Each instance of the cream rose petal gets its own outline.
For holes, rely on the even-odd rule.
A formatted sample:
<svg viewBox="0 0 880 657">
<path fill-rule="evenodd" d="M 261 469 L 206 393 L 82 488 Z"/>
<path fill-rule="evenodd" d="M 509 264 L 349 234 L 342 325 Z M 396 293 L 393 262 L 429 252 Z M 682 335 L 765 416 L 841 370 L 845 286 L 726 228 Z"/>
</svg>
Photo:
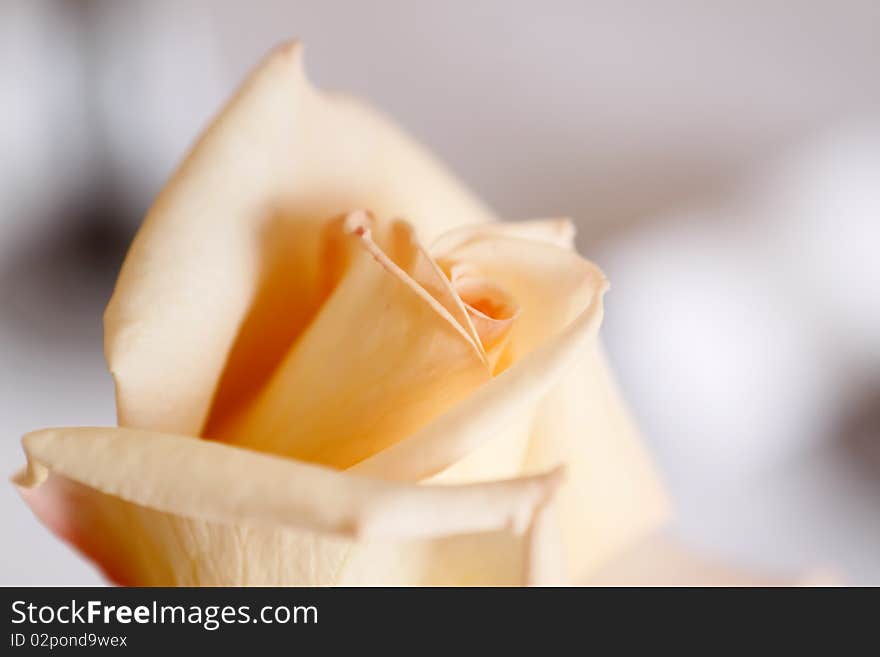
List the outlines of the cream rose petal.
<svg viewBox="0 0 880 657">
<path fill-rule="evenodd" d="M 442 234 L 431 244 L 431 252 L 436 253 L 447 253 L 470 242 L 493 236 L 523 239 L 547 243 L 569 250 L 574 248 L 575 227 L 568 218 L 553 218 L 551 219 L 535 219 L 522 221 L 486 223 L 481 225 L 466 225 L 457 227 Z"/>
<path fill-rule="evenodd" d="M 360 246 L 347 272 L 303 335 L 299 338 L 257 399 L 226 427 L 208 436 L 259 450 L 345 469 L 405 438 L 489 380 L 491 375 L 477 340 L 449 311 L 465 314 L 455 303 L 448 281 L 431 264 L 404 223 L 393 225 L 389 256 L 372 240 L 367 221 L 355 214 L 347 219 L 348 238 Z M 438 296 L 445 290 L 446 298 L 432 296 L 425 288 L 436 288 Z"/>
<path fill-rule="evenodd" d="M 510 340 L 514 364 L 483 388 L 418 433 L 355 467 L 356 471 L 406 480 L 430 479 L 440 482 L 457 482 L 543 469 L 563 462 L 573 474 L 561 488 L 556 501 L 569 578 L 582 577 L 668 519 L 669 505 L 662 485 L 632 423 L 601 354 L 596 335 L 601 318 L 605 281 L 600 271 L 552 239 L 523 239 L 520 227 L 507 234 L 501 224 L 477 229 L 469 236 L 459 230 L 455 240 L 445 243 L 441 237 L 438 257 L 458 259 L 471 263 L 516 298 L 522 309 Z M 548 224 L 546 235 L 560 234 L 558 223 Z M 528 227 L 533 236 L 541 231 L 538 223 Z M 519 455 L 515 470 L 511 455 Z"/>
<path fill-rule="evenodd" d="M 567 361 L 569 367 L 541 402 L 531 422 L 528 453 L 524 461 L 525 472 L 537 471 L 564 462 L 572 474 L 557 499 L 570 578 L 578 578 L 667 521 L 670 507 L 664 489 L 623 402 L 596 340 L 585 342 Z M 514 362 L 551 339 L 559 325 L 566 325 L 587 303 L 590 293 L 589 285 L 577 285 L 578 280 L 589 280 L 589 274 L 566 261 L 578 256 L 557 246 L 550 236 L 567 235 L 557 222 L 546 222 L 546 245 L 525 247 L 521 228 L 514 228 L 509 237 L 501 226 L 476 227 L 477 237 L 462 241 L 445 256 L 473 263 L 517 299 L 522 309 L 511 339 L 511 356 Z M 539 222 L 530 222 L 528 233 L 532 242 L 539 233 Z"/>
<path fill-rule="evenodd" d="M 547 546 L 548 540 L 534 537 L 536 510 L 545 507 L 560 479 L 560 472 L 507 481 L 452 487 L 418 486 L 375 480 L 193 438 L 126 429 L 78 428 L 37 431 L 22 439 L 29 465 L 15 479 L 35 513 L 51 528 L 98 562 L 115 582 L 145 585 L 395 583 L 524 583 L 552 568 L 539 560 L 556 558 L 541 551 L 531 556 L 532 545 Z"/>
<path fill-rule="evenodd" d="M 621 398 L 599 345 L 594 343 L 577 355 L 570 368 L 541 402 L 532 425 L 530 444 L 524 472 L 538 472 L 549 466 L 564 463 L 572 475 L 555 500 L 561 518 L 569 576 L 573 581 L 586 576 L 616 554 L 667 522 L 670 515 L 670 504 L 661 481 Z"/>
<path fill-rule="evenodd" d="M 595 338 L 602 316 L 602 296 L 606 287 L 605 278 L 597 268 L 572 252 L 541 241 L 520 239 L 493 231 L 489 234 L 472 235 L 462 240 L 465 248 L 437 253 L 440 259 L 453 257 L 477 266 L 481 273 L 504 289 L 520 306 L 508 347 L 514 358 L 513 365 L 418 432 L 355 466 L 354 471 L 391 479 L 417 481 L 442 475 L 444 481 L 462 481 L 515 475 L 522 469 L 531 435 L 530 427 L 538 404 Z"/>
<path fill-rule="evenodd" d="M 300 45 L 289 44 L 279 48 L 262 63 L 206 131 L 155 202 L 129 252 L 105 315 L 105 352 L 116 383 L 119 423 L 124 426 L 197 435 L 205 421 L 216 385 L 248 311 L 262 299 L 262 315 L 289 318 L 292 325 L 300 325 L 314 305 L 317 276 L 310 247 L 317 244 L 320 222 L 357 208 L 367 208 L 382 219 L 406 215 L 425 239 L 431 239 L 453 224 L 489 221 L 492 215 L 425 152 L 375 111 L 348 97 L 316 91 L 302 72 Z M 288 281 L 280 293 L 261 294 L 273 267 L 271 252 L 278 243 L 294 245 L 282 270 Z M 284 346 L 292 330 L 282 327 L 266 338 Z"/>
</svg>

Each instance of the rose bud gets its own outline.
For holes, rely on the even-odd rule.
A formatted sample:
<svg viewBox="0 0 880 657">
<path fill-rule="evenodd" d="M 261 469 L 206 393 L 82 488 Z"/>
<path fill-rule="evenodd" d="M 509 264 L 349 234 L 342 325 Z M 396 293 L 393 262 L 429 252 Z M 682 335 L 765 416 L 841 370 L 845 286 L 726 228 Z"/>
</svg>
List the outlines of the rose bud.
<svg viewBox="0 0 880 657">
<path fill-rule="evenodd" d="M 205 132 L 153 204 L 127 256 L 105 315 L 105 351 L 116 389 L 119 428 L 46 429 L 24 436 L 28 467 L 15 478 L 26 500 L 46 526 L 91 558 L 113 582 L 131 585 L 494 585 L 653 579 L 627 559 L 667 520 L 668 500 L 610 375 L 597 338 L 607 281 L 597 267 L 574 252 L 572 224 L 561 220 L 501 223 L 425 152 L 374 110 L 353 99 L 316 90 L 304 76 L 298 44 L 278 48 L 261 64 Z"/>
</svg>

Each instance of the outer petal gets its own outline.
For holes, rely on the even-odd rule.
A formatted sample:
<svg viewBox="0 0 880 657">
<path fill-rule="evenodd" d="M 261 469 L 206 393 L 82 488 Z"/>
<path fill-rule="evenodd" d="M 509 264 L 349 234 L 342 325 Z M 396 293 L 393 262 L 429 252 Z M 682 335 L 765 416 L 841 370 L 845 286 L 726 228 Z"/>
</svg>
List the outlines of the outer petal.
<svg viewBox="0 0 880 657">
<path fill-rule="evenodd" d="M 262 299 L 264 313 L 288 317 L 290 307 L 310 308 L 316 277 L 312 247 L 317 244 L 318 222 L 357 208 L 367 208 L 379 217 L 405 216 L 415 224 L 424 238 L 430 239 L 450 225 L 487 221 L 492 216 L 432 159 L 378 114 L 356 101 L 316 91 L 302 75 L 300 46 L 292 44 L 277 49 L 255 72 L 201 138 L 155 202 L 131 248 L 105 316 L 106 356 L 116 381 L 119 419 L 121 425 L 195 435 L 200 431 L 225 361 L 251 306 Z M 260 295 L 271 276 L 270 251 L 279 244 L 290 245 L 289 257 L 280 260 L 294 265 L 282 268 L 289 280 L 286 294 Z"/>
<path fill-rule="evenodd" d="M 536 472 L 552 465 L 565 464 L 571 475 L 555 501 L 561 519 L 569 576 L 573 580 L 586 576 L 608 559 L 667 522 L 669 515 L 669 502 L 663 486 L 634 426 L 609 371 L 599 344 L 588 345 L 578 356 L 573 366 L 541 403 L 534 421 L 525 472 Z"/>
<path fill-rule="evenodd" d="M 390 583 L 521 583 L 533 573 L 546 570 L 529 561 L 531 546 L 547 543 L 527 539 L 538 509 L 547 503 L 560 478 L 558 473 L 488 484 L 454 487 L 415 486 L 369 479 L 193 438 L 123 429 L 80 428 L 38 431 L 23 438 L 30 466 L 16 477 L 26 499 L 44 522 L 102 566 L 109 576 L 120 583 L 145 585 Z"/>
<path fill-rule="evenodd" d="M 586 308 L 590 306 L 598 289 L 605 287 L 605 278 L 599 269 L 569 248 L 553 241 L 557 235 L 567 236 L 563 229 L 569 224 L 556 222 L 525 222 L 521 224 L 498 224 L 472 229 L 470 238 L 461 237 L 461 243 L 450 249 L 434 247 L 432 254 L 441 262 L 460 262 L 477 268 L 484 277 L 500 287 L 515 300 L 520 309 L 510 339 L 508 359 L 515 363 L 556 336 Z M 539 227 L 546 228 L 539 235 Z M 440 239 L 440 246 L 448 240 Z"/>
</svg>

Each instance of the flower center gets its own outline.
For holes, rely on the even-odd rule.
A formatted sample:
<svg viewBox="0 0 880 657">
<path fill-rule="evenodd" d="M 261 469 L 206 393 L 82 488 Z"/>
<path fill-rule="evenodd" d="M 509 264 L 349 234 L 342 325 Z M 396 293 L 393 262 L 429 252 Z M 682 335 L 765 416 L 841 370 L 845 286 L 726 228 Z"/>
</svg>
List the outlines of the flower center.
<svg viewBox="0 0 880 657">
<path fill-rule="evenodd" d="M 493 371 L 496 370 L 509 338 L 515 321 L 520 311 L 518 304 L 506 291 L 483 275 L 477 267 L 465 262 L 456 262 L 440 261 L 438 263 L 463 303 L 469 319 L 481 342 Z"/>
</svg>

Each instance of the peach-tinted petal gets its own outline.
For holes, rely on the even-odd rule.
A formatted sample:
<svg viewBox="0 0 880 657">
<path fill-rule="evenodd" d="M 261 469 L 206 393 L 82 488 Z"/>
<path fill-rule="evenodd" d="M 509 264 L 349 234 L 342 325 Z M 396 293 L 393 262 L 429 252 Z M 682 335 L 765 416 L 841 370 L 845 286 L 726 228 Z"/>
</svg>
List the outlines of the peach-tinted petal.
<svg viewBox="0 0 880 657">
<path fill-rule="evenodd" d="M 486 223 L 477 225 L 468 225 L 460 226 L 440 235 L 431 245 L 431 253 L 446 253 L 472 241 L 487 237 L 500 236 L 542 242 L 570 250 L 574 248 L 575 227 L 569 219 L 557 218 L 555 219 L 536 219 L 523 221 Z"/>
<path fill-rule="evenodd" d="M 370 479 L 189 437 L 125 429 L 78 428 L 36 431 L 23 439 L 29 467 L 15 478 L 35 512 L 47 525 L 98 562 L 115 581 L 131 584 L 327 584 L 341 582 L 455 583 L 480 581 L 480 565 L 509 584 L 530 580 L 529 567 L 539 573 L 547 569 L 528 556 L 530 531 L 538 508 L 546 505 L 559 481 L 559 472 L 509 481 L 454 487 L 417 486 Z M 371 570 L 360 551 L 391 555 Z M 508 565 L 491 564 L 499 558 Z"/>
<path fill-rule="evenodd" d="M 525 472 L 535 472 L 564 463 L 570 476 L 555 500 L 562 526 L 570 579 L 583 577 L 614 555 L 665 523 L 669 515 L 669 502 L 659 477 L 622 400 L 608 368 L 599 344 L 589 344 L 573 359 L 572 366 L 544 399 L 534 419 Z"/>
<path fill-rule="evenodd" d="M 561 247 L 547 240 L 527 239 L 498 225 L 486 230 L 476 227 L 469 238 L 463 239 L 455 248 L 439 250 L 435 247 L 432 252 L 439 262 L 451 270 L 460 264 L 478 271 L 481 277 L 499 288 L 517 304 L 518 310 L 515 325 L 512 329 L 508 358 L 514 363 L 555 336 L 591 303 L 598 285 L 604 285 L 605 279 L 597 267 L 568 248 Z M 534 225 L 553 227 L 553 224 L 542 222 Z"/>
<path fill-rule="evenodd" d="M 482 274 L 503 288 L 520 306 L 507 351 L 516 355 L 513 365 L 417 433 L 358 464 L 354 470 L 386 478 L 417 481 L 442 474 L 445 481 L 461 481 L 514 475 L 521 470 L 531 432 L 530 427 L 537 405 L 594 339 L 602 318 L 602 298 L 606 285 L 604 277 L 596 267 L 569 251 L 546 243 L 492 234 L 449 252 L 463 262 L 476 262 Z"/>
<path fill-rule="evenodd" d="M 516 299 L 521 308 L 507 348 L 514 363 L 494 380 L 420 432 L 360 464 L 355 470 L 391 478 L 414 479 L 433 477 L 432 482 L 457 482 L 536 471 L 564 462 L 571 473 L 556 498 L 569 576 L 581 576 L 665 521 L 668 514 L 668 499 L 609 373 L 595 338 L 601 318 L 601 294 L 606 283 L 598 270 L 572 252 L 548 242 L 512 237 L 494 227 L 487 231 L 480 229 L 440 256 L 472 264 Z"/>
<path fill-rule="evenodd" d="M 388 257 L 415 282 L 455 320 L 477 349 L 481 356 L 486 356 L 482 341 L 472 322 L 470 314 L 458 291 L 440 267 L 419 242 L 410 225 L 403 221 L 395 221 L 391 225 L 387 242 Z M 378 252 L 377 246 L 365 241 L 363 245 L 373 251 L 376 258 L 382 260 L 383 254 Z"/>
<path fill-rule="evenodd" d="M 525 571 L 528 577 L 527 584 L 534 586 L 558 586 L 567 585 L 571 583 L 568 577 L 568 570 L 565 563 L 565 550 L 561 533 L 561 526 L 556 509 L 552 499 L 548 499 L 545 503 L 538 507 L 528 534 L 529 545 L 525 555 L 528 560 L 528 566 Z"/>
<path fill-rule="evenodd" d="M 261 317 L 287 317 L 296 327 L 313 311 L 315 287 L 319 284 L 315 264 L 320 229 L 327 219 L 357 208 L 366 208 L 382 219 L 405 215 L 428 240 L 453 224 L 488 221 L 491 214 L 416 144 L 375 111 L 347 97 L 319 92 L 308 83 L 301 68 L 301 48 L 295 43 L 278 48 L 256 70 L 203 135 L 156 200 L 130 250 L 105 316 L 105 352 L 116 383 L 119 422 L 126 426 L 196 435 L 200 431 L 231 348 L 255 303 Z M 284 348 L 292 330 L 286 329 L 270 347 Z M 271 257 L 276 245 L 290 245 L 288 257 Z M 262 294 L 277 283 L 280 274 L 286 284 Z"/>
<path fill-rule="evenodd" d="M 556 500 L 562 525 L 567 564 L 572 578 L 581 575 L 667 520 L 669 502 L 650 458 L 620 396 L 597 341 L 588 341 L 567 360 L 569 367 L 544 400 L 531 422 L 529 451 L 524 461 L 526 471 L 538 471 L 564 462 L 571 475 Z M 544 240 L 545 244 L 510 236 L 505 227 L 476 227 L 474 236 L 445 252 L 444 256 L 472 263 L 516 298 L 522 309 L 510 338 L 509 354 L 514 363 L 553 336 L 590 299 L 589 274 L 575 253 Z M 554 224 L 536 222 L 530 230 L 542 225 L 552 236 Z M 557 227 L 556 234 L 565 232 Z"/>
<path fill-rule="evenodd" d="M 430 276 L 413 236 L 395 240 L 394 261 L 372 241 L 368 228 L 352 215 L 349 239 L 363 246 L 348 271 L 308 328 L 295 344 L 255 402 L 234 421 L 211 437 L 264 451 L 340 468 L 348 467 L 407 437 L 490 379 L 490 372 L 471 334 L 413 276 Z M 437 271 L 439 282 L 446 279 Z"/>
<path fill-rule="evenodd" d="M 448 278 L 456 295 L 464 307 L 468 324 L 473 330 L 486 355 L 489 368 L 494 375 L 498 370 L 498 364 L 506 350 L 512 330 L 519 315 L 519 305 L 506 291 L 484 276 L 477 268 L 464 263 L 457 263 L 449 267 Z"/>
</svg>

